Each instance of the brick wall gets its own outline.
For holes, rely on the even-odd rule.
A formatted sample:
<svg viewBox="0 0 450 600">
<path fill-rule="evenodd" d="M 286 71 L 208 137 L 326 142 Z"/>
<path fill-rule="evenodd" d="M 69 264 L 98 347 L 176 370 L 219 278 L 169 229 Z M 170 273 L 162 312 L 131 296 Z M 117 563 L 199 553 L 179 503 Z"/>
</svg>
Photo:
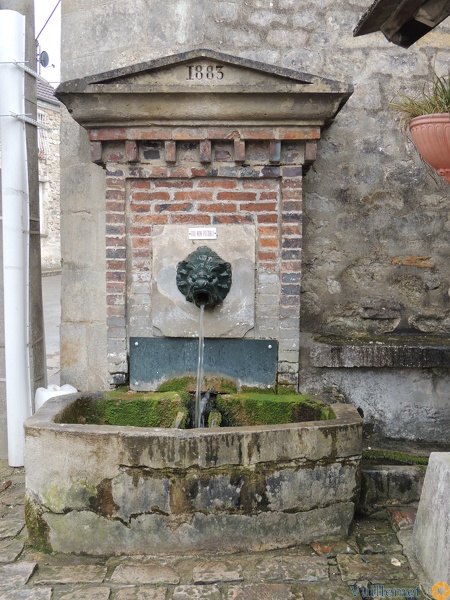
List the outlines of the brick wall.
<svg viewBox="0 0 450 600">
<path fill-rule="evenodd" d="M 255 227 L 256 238 L 255 325 L 245 336 L 256 339 L 275 339 L 279 341 L 278 385 L 298 385 L 300 292 L 302 231 L 302 179 L 304 166 L 314 158 L 316 130 L 298 127 L 294 129 L 259 129 L 231 130 L 227 128 L 205 130 L 172 128 L 99 129 L 90 131 L 92 160 L 106 168 L 106 242 L 108 357 L 111 384 L 125 383 L 128 377 L 128 348 L 130 336 L 152 337 L 151 307 L 152 265 L 152 226 L 177 224 L 198 225 L 250 224 Z"/>
</svg>

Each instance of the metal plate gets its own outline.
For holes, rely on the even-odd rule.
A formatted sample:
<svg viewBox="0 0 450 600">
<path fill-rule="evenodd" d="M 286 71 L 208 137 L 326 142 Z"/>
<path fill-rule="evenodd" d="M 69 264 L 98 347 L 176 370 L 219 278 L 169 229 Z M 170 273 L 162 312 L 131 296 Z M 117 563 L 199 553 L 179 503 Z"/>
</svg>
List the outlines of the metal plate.
<svg viewBox="0 0 450 600">
<path fill-rule="evenodd" d="M 204 373 L 227 377 L 247 386 L 274 386 L 276 382 L 278 345 L 277 340 L 219 339 L 206 339 L 204 353 Z M 186 375 L 196 375 L 198 358 L 198 340 L 185 338 L 156 338 L 134 337 L 130 339 L 130 388 L 139 391 L 153 390 L 169 379 Z"/>
</svg>

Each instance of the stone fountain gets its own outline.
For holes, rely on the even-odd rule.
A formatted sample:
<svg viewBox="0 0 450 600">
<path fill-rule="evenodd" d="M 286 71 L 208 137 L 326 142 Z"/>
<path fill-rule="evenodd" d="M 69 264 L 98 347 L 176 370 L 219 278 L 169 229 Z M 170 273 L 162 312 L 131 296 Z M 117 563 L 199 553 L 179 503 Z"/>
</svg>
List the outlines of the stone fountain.
<svg viewBox="0 0 450 600">
<path fill-rule="evenodd" d="M 358 492 L 362 421 L 353 406 L 308 399 L 310 415 L 303 417 L 295 397 L 298 387 L 300 310 L 302 177 L 315 159 L 317 141 L 352 93 L 349 85 L 204 49 L 194 51 L 67 82 L 56 93 L 90 138 L 92 160 L 106 170 L 105 185 L 108 356 L 111 387 L 126 385 L 130 391 L 115 402 L 130 409 L 139 394 L 159 390 L 158 407 L 166 403 L 182 413 L 185 391 L 166 392 L 168 383 L 196 373 L 200 312 L 204 312 L 205 376 L 221 382 L 231 380 L 238 390 L 252 394 L 268 389 L 278 393 L 278 398 L 248 397 L 253 406 L 266 407 L 271 402 L 294 407 L 290 418 L 224 422 L 224 427 L 181 429 L 162 420 L 144 426 L 108 420 L 99 408 L 112 400 L 107 393 L 69 395 L 48 401 L 26 424 L 27 522 L 32 543 L 48 550 L 102 555 L 275 548 L 348 533 Z"/>
</svg>

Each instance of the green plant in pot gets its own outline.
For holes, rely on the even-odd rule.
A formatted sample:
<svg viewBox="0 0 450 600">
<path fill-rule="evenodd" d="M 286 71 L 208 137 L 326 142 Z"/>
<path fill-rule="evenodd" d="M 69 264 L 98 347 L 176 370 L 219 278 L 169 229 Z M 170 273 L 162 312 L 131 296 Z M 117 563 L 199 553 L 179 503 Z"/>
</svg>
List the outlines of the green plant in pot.
<svg viewBox="0 0 450 600">
<path fill-rule="evenodd" d="M 413 143 L 424 161 L 433 167 L 446 181 L 450 184 L 450 75 L 441 77 L 434 73 L 433 81 L 426 85 L 415 95 L 409 95 L 402 92 L 395 101 L 391 102 L 391 107 L 401 113 L 403 122 L 409 129 Z"/>
</svg>

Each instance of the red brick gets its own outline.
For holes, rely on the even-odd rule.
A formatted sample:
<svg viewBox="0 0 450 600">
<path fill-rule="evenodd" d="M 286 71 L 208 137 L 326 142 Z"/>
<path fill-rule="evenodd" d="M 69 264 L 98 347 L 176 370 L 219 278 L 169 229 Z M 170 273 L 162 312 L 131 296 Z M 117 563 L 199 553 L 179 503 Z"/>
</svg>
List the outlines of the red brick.
<svg viewBox="0 0 450 600">
<path fill-rule="evenodd" d="M 125 190 L 123 189 L 114 189 L 112 190 L 106 190 L 105 194 L 105 198 L 108 199 L 124 200 L 125 198 Z"/>
<path fill-rule="evenodd" d="M 131 202 L 142 202 L 147 201 L 145 202 L 150 202 L 149 194 L 151 193 L 145 191 L 141 191 L 139 192 L 136 191 L 132 193 L 131 198 Z"/>
<path fill-rule="evenodd" d="M 123 294 L 107 294 L 106 299 L 107 305 L 124 305 L 125 303 L 125 295 Z M 108 312 L 109 316 L 112 316 L 109 314 Z"/>
<path fill-rule="evenodd" d="M 298 223 L 287 224 L 283 223 L 282 226 L 282 234 L 285 235 L 296 235 L 301 234 L 301 227 L 299 223 L 297 222 Z"/>
<path fill-rule="evenodd" d="M 235 139 L 234 142 L 234 161 L 237 163 L 241 163 L 245 162 L 246 154 L 246 150 L 245 141 L 239 139 Z"/>
<path fill-rule="evenodd" d="M 282 261 L 281 264 L 281 271 L 284 272 L 301 272 L 301 262 L 299 261 Z"/>
<path fill-rule="evenodd" d="M 228 189 L 232 189 L 236 188 L 237 184 L 236 180 L 219 179 L 221 178 L 216 179 L 212 179 L 208 178 L 209 179 L 202 180 L 198 182 L 198 188 L 215 188 Z"/>
<path fill-rule="evenodd" d="M 281 141 L 277 141 L 274 140 L 270 141 L 269 152 L 269 162 L 271 163 L 278 164 L 280 163 L 281 155 Z"/>
<path fill-rule="evenodd" d="M 203 128 L 190 127 L 188 128 L 177 128 L 173 129 L 172 134 L 172 140 L 203 140 L 208 138 L 207 131 Z"/>
<path fill-rule="evenodd" d="M 148 192 L 136 192 L 132 194 L 132 200 L 146 200 L 150 202 L 155 201 L 170 201 L 170 193 L 165 191 L 150 191 Z"/>
<path fill-rule="evenodd" d="M 307 163 L 311 163 L 315 161 L 317 157 L 317 143 L 315 142 L 307 142 L 305 145 L 305 162 Z"/>
<path fill-rule="evenodd" d="M 256 193 L 247 192 L 243 192 L 235 191 L 237 192 L 228 191 L 226 192 L 219 192 L 217 195 L 217 199 L 220 200 L 246 201 L 256 200 L 257 196 Z"/>
<path fill-rule="evenodd" d="M 258 260 L 261 261 L 273 261 L 277 260 L 278 256 L 277 252 L 263 251 L 259 251 L 258 254 Z"/>
<path fill-rule="evenodd" d="M 302 178 L 298 177 L 300 178 L 283 178 L 282 181 L 282 189 L 301 189 L 302 187 Z"/>
<path fill-rule="evenodd" d="M 227 203 L 219 203 L 201 204 L 197 207 L 199 212 L 207 212 L 228 213 L 233 213 L 237 212 L 237 205 L 233 203 L 229 202 Z"/>
<path fill-rule="evenodd" d="M 256 202 L 252 203 L 245 203 L 240 205 L 240 209 L 243 211 L 254 212 L 274 212 L 277 208 L 277 203 L 273 202 L 274 203 L 264 202 Z"/>
<path fill-rule="evenodd" d="M 204 177 L 208 174 L 207 173 L 206 169 L 200 168 L 191 168 L 190 172 L 188 175 L 188 176 L 193 177 Z"/>
<path fill-rule="evenodd" d="M 136 162 L 138 159 L 138 147 L 136 142 L 134 141 L 128 140 L 125 142 L 125 146 L 126 160 L 129 162 Z"/>
<path fill-rule="evenodd" d="M 138 224 L 163 225 L 169 223 L 169 218 L 168 214 L 154 214 L 146 213 L 148 214 L 136 215 L 134 218 L 134 224 Z"/>
<path fill-rule="evenodd" d="M 278 221 L 278 215 L 275 213 L 262 213 L 257 215 L 258 223 L 277 223 Z"/>
<path fill-rule="evenodd" d="M 184 214 L 171 214 L 171 223 L 175 224 L 178 223 L 186 223 L 194 225 L 198 225 L 209 224 L 211 223 L 211 219 L 209 215 Z"/>
<path fill-rule="evenodd" d="M 284 189 L 282 192 L 282 197 L 283 201 L 290 200 L 295 200 L 299 202 L 301 202 L 302 198 L 302 190 L 300 189 Z"/>
<path fill-rule="evenodd" d="M 173 167 L 168 170 L 167 177 L 172 178 L 189 178 L 191 175 L 190 169 L 183 167 Z"/>
<path fill-rule="evenodd" d="M 209 127 L 206 132 L 205 138 L 213 140 L 214 139 L 224 140 L 227 139 L 233 139 L 233 135 L 235 136 L 239 135 L 238 132 L 229 128 L 221 127 Z"/>
<path fill-rule="evenodd" d="M 259 199 L 262 200 L 278 200 L 278 196 L 277 192 L 261 192 L 259 195 Z"/>
<path fill-rule="evenodd" d="M 302 209 L 302 204 L 301 200 L 287 200 L 282 203 L 282 208 L 283 212 L 291 212 L 295 211 L 300 212 Z"/>
<path fill-rule="evenodd" d="M 172 140 L 168 141 L 165 141 L 164 146 L 164 160 L 169 163 L 175 163 L 176 161 L 176 142 Z"/>
<path fill-rule="evenodd" d="M 175 212 L 187 212 L 191 211 L 193 207 L 192 203 L 185 202 L 187 203 L 171 204 L 173 203 L 157 204 L 154 207 L 155 213 L 159 213 L 168 211 Z"/>
<path fill-rule="evenodd" d="M 278 138 L 282 140 L 310 139 L 320 139 L 320 127 L 285 128 L 281 127 L 278 130 Z"/>
<path fill-rule="evenodd" d="M 126 159 L 125 151 L 121 151 L 116 149 L 117 150 L 110 150 L 105 152 L 105 162 L 112 163 L 123 163 L 127 162 Z"/>
<path fill-rule="evenodd" d="M 119 223 L 121 224 L 125 222 L 125 216 L 123 212 L 112 212 L 108 211 L 107 213 L 106 211 L 106 219 L 105 219 L 107 224 Z"/>
<path fill-rule="evenodd" d="M 134 248 L 148 248 L 150 244 L 150 237 L 144 237 L 140 236 L 138 237 L 132 237 L 131 240 L 131 247 Z"/>
<path fill-rule="evenodd" d="M 273 128 L 261 129 L 256 129 L 248 128 L 246 129 L 240 129 L 239 133 L 242 139 L 253 140 L 271 140 L 275 138 L 275 132 Z"/>
<path fill-rule="evenodd" d="M 106 267 L 108 271 L 125 271 L 126 267 L 126 260 L 122 259 L 123 260 L 108 260 L 106 263 Z"/>
<path fill-rule="evenodd" d="M 135 180 L 130 182 L 130 188 L 131 190 L 138 189 L 151 189 L 153 183 L 147 180 Z"/>
<path fill-rule="evenodd" d="M 278 237 L 279 231 L 278 227 L 276 226 L 261 226 L 258 228 L 259 234 L 260 236 L 271 237 Z"/>
<path fill-rule="evenodd" d="M 111 188 L 115 189 L 120 188 L 118 189 L 123 188 L 125 184 L 125 180 L 120 178 L 108 177 L 106 179 L 106 187 L 111 189 Z"/>
<path fill-rule="evenodd" d="M 95 129 L 88 131 L 88 136 L 91 141 L 102 140 L 125 140 L 127 137 L 127 130 L 124 128 L 103 128 L 99 129 Z"/>
<path fill-rule="evenodd" d="M 150 203 L 146 202 L 132 202 L 131 204 L 131 208 L 132 212 L 141 212 L 139 213 L 146 212 L 150 212 L 150 207 L 151 209 Z"/>
<path fill-rule="evenodd" d="M 259 243 L 260 247 L 262 248 L 266 248 L 270 247 L 274 248 L 278 247 L 278 239 L 276 238 L 260 238 Z"/>
<path fill-rule="evenodd" d="M 185 181 L 187 180 L 168 180 L 166 181 L 162 180 L 158 180 L 154 182 L 154 186 L 158 188 L 193 188 L 193 183 L 191 180 Z"/>
<path fill-rule="evenodd" d="M 212 220 L 213 224 L 228 224 L 253 223 L 252 215 L 233 214 L 231 215 L 227 215 L 214 215 Z"/>
<path fill-rule="evenodd" d="M 172 139 L 172 131 L 170 128 L 156 127 L 140 127 L 136 128 L 127 128 L 127 139 L 136 140 L 168 140 Z"/>
<path fill-rule="evenodd" d="M 201 200 L 205 201 L 214 199 L 212 192 L 205 190 L 194 190 L 196 191 L 179 192 L 175 192 L 174 197 L 174 201 L 185 200 Z"/>
<path fill-rule="evenodd" d="M 151 226 L 149 225 L 143 225 L 139 226 L 135 225 L 132 225 L 130 229 L 130 234 L 133 236 L 137 236 L 150 235 L 151 233 Z"/>
<path fill-rule="evenodd" d="M 210 163 L 211 161 L 211 141 L 207 139 L 205 139 L 200 141 L 199 147 L 200 155 L 200 162 L 203 163 Z"/>
</svg>

